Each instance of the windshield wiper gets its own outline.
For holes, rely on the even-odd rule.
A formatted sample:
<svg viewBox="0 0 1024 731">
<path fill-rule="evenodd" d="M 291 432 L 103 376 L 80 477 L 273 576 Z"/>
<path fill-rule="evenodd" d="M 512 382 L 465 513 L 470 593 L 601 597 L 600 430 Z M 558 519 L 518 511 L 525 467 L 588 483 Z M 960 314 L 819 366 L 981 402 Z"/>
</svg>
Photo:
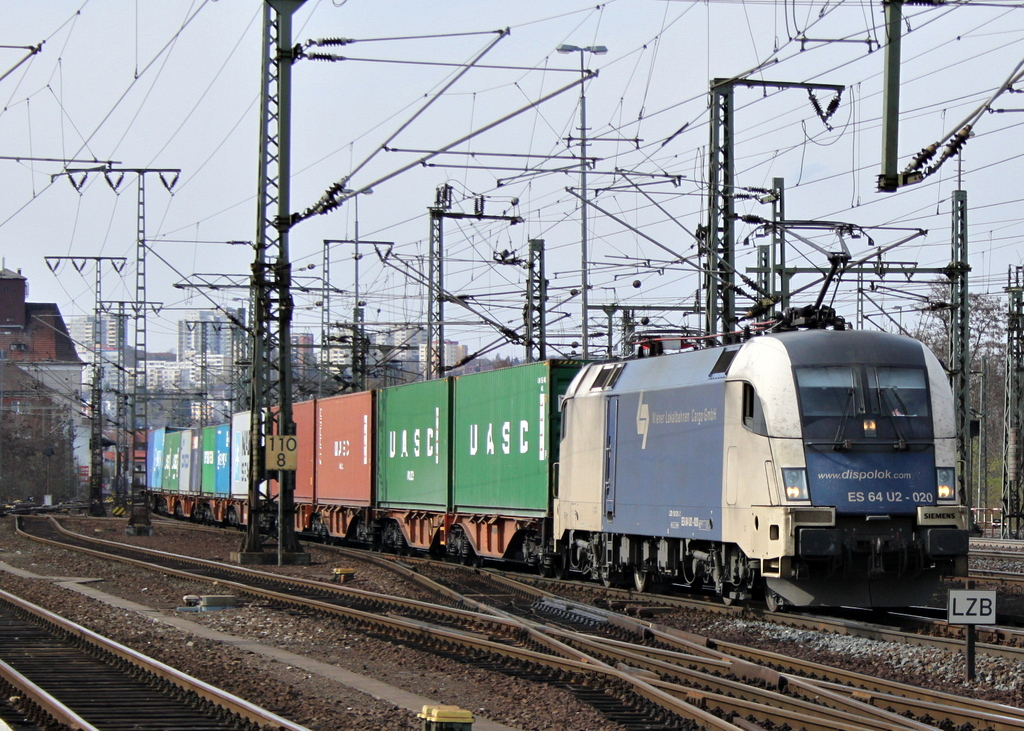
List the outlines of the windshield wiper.
<svg viewBox="0 0 1024 731">
<path fill-rule="evenodd" d="M 848 389 L 848 394 L 840 420 L 835 439 L 832 448 L 836 451 L 849 449 L 851 445 L 851 441 L 844 438 L 845 434 L 845 429 L 848 419 L 850 407 L 854 400 L 854 390 L 852 387 Z"/>
<path fill-rule="evenodd" d="M 901 399 L 894 386 L 890 386 L 883 389 L 879 388 L 880 402 L 887 402 L 883 409 L 884 414 L 889 420 L 898 439 L 898 443 L 894 444 L 894 448 L 899 451 L 904 451 L 908 448 L 906 439 L 899 426 L 897 416 L 909 416 L 909 410 L 903 400 Z M 889 392 L 897 403 L 896 409 L 890 409 L 888 399 L 883 396 Z"/>
</svg>

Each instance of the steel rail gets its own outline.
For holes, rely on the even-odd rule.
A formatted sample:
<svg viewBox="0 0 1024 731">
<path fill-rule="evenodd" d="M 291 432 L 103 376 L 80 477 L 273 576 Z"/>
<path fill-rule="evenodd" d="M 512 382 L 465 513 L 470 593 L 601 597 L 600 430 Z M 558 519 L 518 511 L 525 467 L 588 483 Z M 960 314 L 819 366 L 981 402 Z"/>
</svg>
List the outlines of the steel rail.
<svg viewBox="0 0 1024 731">
<path fill-rule="evenodd" d="M 909 720 L 856 699 L 852 700 L 831 692 L 823 693 L 815 687 L 816 696 L 827 695 L 833 707 L 806 700 L 790 698 L 780 693 L 717 677 L 722 674 L 729 674 L 747 681 L 759 681 L 783 689 L 792 681 L 798 688 L 806 681 L 796 678 L 790 679 L 777 671 L 720 653 L 706 650 L 706 644 L 685 643 L 689 652 L 683 653 L 613 640 L 588 637 L 548 627 L 536 622 L 525 623 L 573 647 L 583 646 L 589 655 L 610 657 L 618 667 L 635 674 L 649 673 L 652 685 L 702 708 L 712 708 L 722 714 L 736 713 L 742 718 L 750 716 L 775 722 L 782 720 L 795 728 L 818 729 L 825 731 L 845 729 L 887 731 L 901 728 L 922 731 L 933 727 Z M 496 573 L 478 571 L 496 583 L 518 593 L 529 594 L 558 602 L 557 595 Z M 603 610 L 598 610 L 609 622 L 643 637 L 658 639 L 646 623 Z M 388 567 L 434 590 L 447 589 L 395 561 L 374 557 L 374 562 Z M 666 676 L 704 688 L 715 688 L 713 693 L 660 680 Z M 505 613 L 464 596 L 463 601 L 479 604 L 482 610 Z M 765 713 L 765 705 L 777 708 L 769 715 Z"/>
<path fill-rule="evenodd" d="M 464 649 L 512 659 L 528 666 L 541 666 L 560 673 L 576 673 L 604 678 L 606 682 L 620 682 L 628 685 L 635 695 L 694 722 L 711 731 L 742 731 L 742 728 L 669 694 L 631 673 L 613 667 L 570 648 L 576 659 L 543 653 L 494 641 L 476 634 L 422 622 L 343 607 L 315 599 L 297 597 L 218 578 L 218 584 L 268 599 L 277 603 L 310 609 L 328 615 L 340 615 L 360 626 L 378 629 L 393 637 L 416 641 L 429 646 L 457 646 Z M 20 532 L 28 538 L 108 559 L 113 559 L 194 580 L 198 579 L 212 581 L 208 578 L 120 556 L 112 556 L 96 550 L 61 543 Z M 180 556 L 76 534 L 61 528 L 61 532 L 73 538 L 179 559 Z M 458 610 L 444 609 L 477 619 L 513 627 L 519 631 L 525 629 L 519 621 Z M 303 579 L 306 584 L 329 589 L 338 588 Z M 261 572 L 247 569 L 238 573 L 263 577 Z M 200 564 L 217 564 L 205 560 L 184 557 Z M 289 581 L 292 577 L 268 574 L 278 580 Z M 544 644 L 550 646 L 552 641 L 548 637 Z"/>
<path fill-rule="evenodd" d="M 585 647 L 593 655 L 613 658 L 621 666 L 637 668 L 659 679 L 654 685 L 688 700 L 694 696 L 694 688 L 700 689 L 702 701 L 725 713 L 753 714 L 762 721 L 783 722 L 793 727 L 826 731 L 830 729 L 854 729 L 888 731 L 901 728 L 925 731 L 931 727 L 864 704 L 844 703 L 842 710 L 785 694 L 790 682 L 780 673 L 737 660 L 713 660 L 671 651 L 638 646 L 606 639 L 573 636 L 565 638 L 567 642 Z M 722 673 L 751 681 L 761 680 L 768 688 L 724 678 Z M 678 682 L 672 683 L 665 678 L 673 678 Z M 549 630 L 558 636 L 561 631 Z"/>
<path fill-rule="evenodd" d="M 45 714 L 54 721 L 77 731 L 100 731 L 96 727 L 89 723 L 67 706 L 2 660 L 0 660 L 0 678 L 22 695 L 31 703 L 38 712 Z M 5 725 L 0 725 L 0 728 L 10 728 Z"/>
<path fill-rule="evenodd" d="M 938 712 L 961 723 L 983 718 L 998 730 L 1021 727 L 1024 711 L 978 701 L 962 712 L 956 711 L 967 699 L 928 692 L 928 699 L 914 699 L 908 694 L 898 695 L 891 690 L 898 685 L 807 662 L 800 672 L 817 677 L 840 677 L 856 686 L 852 688 L 779 673 L 756 663 L 749 655 L 762 652 L 743 647 L 730 653 L 721 650 L 729 643 L 716 643 L 600 609 L 587 608 L 603 614 L 616 625 L 687 649 L 682 653 L 641 647 L 610 640 L 584 637 L 520 619 L 462 595 L 392 560 L 352 553 L 362 559 L 386 565 L 436 593 L 465 604 L 476 606 L 493 621 L 495 613 L 528 634 L 533 642 L 564 658 L 493 642 L 477 634 L 435 626 L 413 620 L 386 619 L 390 631 L 427 642 L 440 641 L 455 642 L 482 652 L 515 656 L 520 663 L 544 665 L 565 672 L 596 673 L 628 682 L 637 694 L 688 718 L 693 710 L 705 709 L 777 720 L 783 717 L 794 727 L 840 730 L 886 728 L 924 729 L 929 727 L 881 709 L 900 707 L 920 717 Z M 716 671 L 784 686 L 801 697 L 794 700 L 783 696 L 762 701 L 775 707 L 769 713 L 756 698 L 767 691 L 755 691 L 741 683 L 714 678 L 708 674 Z M 381 622 L 381 617 L 308 599 L 301 600 L 256 588 L 255 592 L 275 601 L 310 607 L 329 613 L 342 613 L 362 623 Z M 543 590 L 488 571 L 477 571 L 499 585 L 520 593 L 557 597 Z M 716 692 L 700 691 L 650 677 L 649 673 L 679 677 L 706 688 L 717 686 Z M 764 653 L 774 668 L 791 659 Z M 122 548 L 126 546 L 65 531 L 69 535 Z M 681 657 L 685 663 L 704 667 L 704 672 L 676 667 Z M 264 573 L 248 569 L 239 573 L 263 577 Z M 451 610 L 480 620 L 481 614 Z M 238 591 L 254 592 L 253 588 L 239 583 Z M 618 664 L 616 668 L 600 659 L 603 655 Z M 870 680 L 880 687 L 864 691 Z M 189 559 L 204 564 L 222 565 L 200 559 Z M 269 574 L 276 580 L 291 580 L 276 574 Z M 320 590 L 322 583 L 305 581 Z M 144 549 L 158 555 L 179 556 Z"/>
<path fill-rule="evenodd" d="M 72 538 L 115 548 L 121 551 L 134 552 L 259 580 L 295 586 L 319 593 L 341 597 L 355 597 L 379 604 L 388 611 L 410 611 L 438 617 L 446 616 L 465 623 L 490 624 L 495 631 L 518 630 L 516 625 L 495 617 L 452 607 L 446 608 L 412 599 L 380 594 L 304 578 L 227 565 L 217 562 L 87 536 L 69 531 L 53 521 L 61 533 Z M 63 548 L 69 548 L 98 558 L 116 560 L 190 581 L 200 581 L 234 589 L 240 592 L 276 601 L 297 601 L 296 597 L 221 577 L 209 577 L 168 566 L 151 563 L 128 556 L 116 556 L 104 551 L 69 544 L 28 533 L 19 528 L 17 533 L 32 540 Z M 352 611 L 356 617 L 367 613 L 323 602 L 341 612 Z"/>
<path fill-rule="evenodd" d="M 587 606 L 587 610 L 604 616 L 621 627 L 666 646 L 678 648 L 687 662 L 699 668 L 703 661 L 708 672 L 713 672 L 718 663 L 733 663 L 738 658 L 750 666 L 732 665 L 730 672 L 743 679 L 760 677 L 768 683 L 783 683 L 792 691 L 812 699 L 828 697 L 831 703 L 857 713 L 865 713 L 864 704 L 873 704 L 883 708 L 898 708 L 922 718 L 940 713 L 959 724 L 976 723 L 974 719 L 983 720 L 999 731 L 1024 728 L 1024 709 L 889 681 L 789 656 L 727 642 L 712 640 L 647 621 L 624 616 L 607 610 Z M 620 643 L 632 653 L 662 660 L 672 656 L 669 651 Z M 606 647 L 616 647 L 617 641 L 594 638 L 594 642 Z M 516 580 L 500 576 L 501 584 L 510 585 Z M 962 652 L 962 641 L 957 641 L 953 651 Z M 1019 661 L 1024 654 L 1018 651 L 1012 654 Z M 576 604 L 557 597 L 559 602 L 569 605 Z M 771 673 L 782 676 L 782 681 L 776 680 Z M 548 630 L 557 637 L 560 630 Z M 624 654 L 619 661 L 628 661 Z"/>
<path fill-rule="evenodd" d="M 272 725 L 286 731 L 309 731 L 306 727 L 299 725 L 245 700 L 186 674 L 53 613 L 0 589 L 0 599 L 91 646 L 120 659 L 210 703 L 250 722 L 262 725 Z"/>
</svg>

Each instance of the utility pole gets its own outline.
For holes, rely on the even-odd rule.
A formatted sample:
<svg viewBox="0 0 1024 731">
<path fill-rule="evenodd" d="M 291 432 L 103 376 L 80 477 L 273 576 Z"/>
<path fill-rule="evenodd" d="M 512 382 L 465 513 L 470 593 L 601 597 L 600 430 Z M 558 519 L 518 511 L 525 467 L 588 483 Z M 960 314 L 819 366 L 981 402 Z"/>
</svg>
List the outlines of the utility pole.
<svg viewBox="0 0 1024 731">
<path fill-rule="evenodd" d="M 91 264 L 95 267 L 93 332 L 94 366 L 90 399 L 90 409 L 92 413 L 90 444 L 90 517 L 106 517 L 102 491 L 104 422 L 102 405 L 103 375 L 102 335 L 100 323 L 102 308 L 102 270 L 104 262 L 108 262 L 116 273 L 120 274 L 126 266 L 126 259 L 122 257 L 44 257 L 47 265 L 55 275 L 61 263 L 67 261 L 82 275 Z"/>
<path fill-rule="evenodd" d="M 128 451 L 134 447 L 134 440 L 128 414 L 128 372 L 125 359 L 127 314 L 124 307 L 133 303 L 120 302 L 100 303 L 106 308 L 117 307 L 116 313 L 111 313 L 116 320 L 115 335 L 115 378 L 116 382 L 115 395 L 116 446 L 114 478 L 112 483 L 115 502 L 114 509 L 115 515 L 123 515 L 127 509 L 128 491 L 133 460 Z"/>
<path fill-rule="evenodd" d="M 898 172 L 898 149 L 901 47 L 903 0 L 883 0 L 885 19 L 885 38 L 883 102 L 882 121 L 882 168 L 877 184 L 879 191 L 894 191 L 902 184 Z"/>
<path fill-rule="evenodd" d="M 437 188 L 434 206 L 429 208 L 430 224 L 428 272 L 427 347 L 426 379 L 440 378 L 445 372 L 444 353 L 444 303 L 448 296 L 445 292 L 444 283 L 443 222 L 444 218 L 507 221 L 512 225 L 523 222 L 521 216 L 491 215 L 484 213 L 485 198 L 481 196 L 474 199 L 474 214 L 452 211 L 452 187 L 446 184 Z"/>
<path fill-rule="evenodd" d="M 1002 494 L 1001 498 L 1002 522 L 1000 538 L 1020 538 L 1024 533 L 1024 497 L 1021 479 L 1022 459 L 1021 438 L 1024 403 L 1024 266 L 1014 266 L 1009 269 L 1007 286 L 1008 302 L 1007 340 L 1005 368 L 1005 386 Z"/>
<path fill-rule="evenodd" d="M 951 383 L 954 394 L 958 459 L 960 463 L 957 471 L 959 496 L 969 509 L 973 500 L 970 488 L 972 452 L 971 439 L 970 362 L 970 339 L 968 274 L 969 270 L 966 211 L 967 213 L 967 195 L 965 190 L 954 190 L 952 200 L 952 258 L 947 273 L 950 283 L 951 316 L 950 321 L 950 353 Z"/>
<path fill-rule="evenodd" d="M 527 267 L 528 278 L 527 283 L 525 318 L 525 341 L 527 362 L 538 362 L 547 360 L 546 347 L 546 321 L 547 281 L 545 272 L 544 247 L 544 239 L 530 239 L 528 243 L 529 249 Z"/>
<path fill-rule="evenodd" d="M 587 175 L 587 134 L 585 81 L 580 82 L 580 169 L 579 173 L 581 210 L 581 292 L 582 334 L 582 357 L 586 360 L 589 356 L 589 260 L 588 249 L 589 241 Z M 585 60 L 586 54 L 601 55 L 608 53 L 607 47 L 600 45 L 581 47 L 567 44 L 563 44 L 556 49 L 558 53 L 579 53 L 581 77 L 585 78 L 587 73 Z"/>
<path fill-rule="evenodd" d="M 979 439 L 977 481 L 977 498 L 975 507 L 980 510 L 984 507 L 983 502 L 988 504 L 988 481 L 989 473 L 987 440 L 988 436 L 988 399 L 989 377 L 989 355 L 982 355 L 982 364 L 979 414 L 980 412 Z M 984 499 L 982 494 L 984 488 Z"/>
<path fill-rule="evenodd" d="M 70 169 L 51 177 L 67 176 L 74 187 L 80 191 L 90 173 L 102 172 L 109 187 L 117 193 L 127 172 L 137 176 L 136 239 L 136 278 L 134 310 L 135 329 L 134 344 L 136 359 L 130 412 L 132 476 L 131 482 L 132 504 L 126 535 L 152 535 L 148 506 L 146 458 L 148 420 L 147 401 L 145 394 L 147 355 L 147 339 L 146 256 L 147 247 L 145 223 L 145 178 L 147 174 L 157 174 L 166 190 L 171 192 L 180 174 L 180 169 L 114 167 L 109 163 L 100 168 Z"/>
<path fill-rule="evenodd" d="M 812 93 L 816 90 L 832 91 L 837 95 L 826 112 L 816 106 L 819 116 L 825 123 L 838 106 L 838 96 L 845 87 L 838 85 L 789 82 L 779 82 L 751 79 L 719 79 L 712 80 L 710 91 L 711 101 L 708 219 L 704 240 L 704 253 L 706 260 L 704 288 L 706 335 L 728 334 L 736 327 L 735 204 L 737 186 L 735 181 L 734 90 L 736 86 L 783 89 L 798 88 Z M 782 258 L 779 265 L 782 278 L 782 293 L 788 298 L 784 248 L 780 248 Z M 783 216 L 781 179 L 774 179 L 779 208 L 773 211 L 773 215 Z"/>
<path fill-rule="evenodd" d="M 268 563 L 269 556 L 264 554 L 261 524 L 273 517 L 273 498 L 270 492 L 271 471 L 276 473 L 278 488 L 276 517 L 277 529 L 276 564 L 309 564 L 310 557 L 301 547 L 294 532 L 294 459 L 296 426 L 292 417 L 292 388 L 291 327 L 293 310 L 289 234 L 292 223 L 290 208 L 291 67 L 295 53 L 292 43 L 292 17 L 305 0 L 264 0 L 260 134 L 261 142 L 258 195 L 257 237 L 252 268 L 253 330 L 248 508 L 246 536 L 240 550 L 232 556 L 240 563 Z M 274 438 L 281 443 L 272 468 L 268 463 L 268 445 Z"/>
<path fill-rule="evenodd" d="M 365 303 L 360 298 L 359 284 L 360 278 L 359 267 L 361 259 L 360 244 L 392 246 L 394 242 L 374 241 L 361 240 L 359 234 L 359 223 L 358 206 L 359 196 L 372 194 L 374 190 L 370 189 L 354 195 L 355 219 L 353 239 L 324 239 L 324 271 L 328 281 L 325 285 L 325 305 L 323 312 L 325 319 L 322 320 L 322 339 L 325 365 L 330 366 L 330 349 L 328 332 L 330 328 L 329 313 L 329 293 L 331 289 L 329 282 L 329 247 L 334 244 L 354 244 L 353 317 L 351 347 L 351 365 L 354 388 L 358 391 L 366 390 L 368 342 L 365 330 Z"/>
</svg>

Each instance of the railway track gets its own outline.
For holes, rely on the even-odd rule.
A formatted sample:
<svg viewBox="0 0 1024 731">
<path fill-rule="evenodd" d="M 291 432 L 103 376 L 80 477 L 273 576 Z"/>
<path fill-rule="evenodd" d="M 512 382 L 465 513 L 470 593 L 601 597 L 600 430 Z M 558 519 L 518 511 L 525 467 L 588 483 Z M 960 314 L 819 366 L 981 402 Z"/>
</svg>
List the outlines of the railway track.
<svg viewBox="0 0 1024 731">
<path fill-rule="evenodd" d="M 503 608 L 522 606 L 524 597 L 533 597 L 532 612 L 545 618 L 557 614 L 574 624 L 592 626 L 592 632 L 584 641 L 570 632 L 547 630 L 567 643 L 607 661 L 655 673 L 662 682 L 671 677 L 677 681 L 663 686 L 678 693 L 678 686 L 715 688 L 717 692 L 707 696 L 690 691 L 687 700 L 725 712 L 741 712 L 736 705 L 729 710 L 718 705 L 721 696 L 754 700 L 745 684 L 726 680 L 708 680 L 725 675 L 734 675 L 747 682 L 764 684 L 769 695 L 760 700 L 789 707 L 793 714 L 789 722 L 809 723 L 802 713 L 822 713 L 828 727 L 843 728 L 852 719 L 844 714 L 863 715 L 865 703 L 881 709 L 895 709 L 900 715 L 941 720 L 945 723 L 977 728 L 1018 729 L 1024 726 L 1024 710 L 1016 708 L 934 691 L 735 644 L 689 635 L 650 621 L 567 600 L 531 584 L 502 574 L 449 565 L 433 574 L 443 580 L 462 574 L 467 575 L 453 580 L 456 585 L 472 588 L 476 596 L 495 596 Z M 887 728 L 899 721 L 884 714 L 871 719 L 857 718 L 860 728 Z M 633 635 L 631 643 L 593 635 L 602 625 L 613 625 L 617 635 Z M 810 709 L 792 702 L 791 696 L 810 702 L 823 702 L 833 710 Z M 381 564 L 399 567 L 408 560 L 380 558 L 371 559 Z M 724 613 L 739 614 L 745 610 L 718 605 Z M 845 634 L 851 624 L 845 621 L 832 628 Z M 414 560 L 422 568 L 437 562 Z M 900 640 L 912 643 L 914 635 L 903 635 Z M 486 583 L 493 582 L 494 591 L 487 591 Z M 749 666 L 737 665 L 737 661 L 750 662 Z M 652 601 L 672 601 L 660 596 Z"/>
<path fill-rule="evenodd" d="M 456 651 L 472 656 L 474 664 L 539 682 L 560 683 L 628 728 L 670 728 L 681 725 L 715 729 L 755 728 L 749 722 L 768 728 L 786 725 L 814 730 L 933 728 L 920 719 L 946 719 L 947 723 L 962 724 L 967 718 L 980 719 L 996 730 L 1024 727 L 1024 711 L 930 692 L 754 650 L 689 636 L 647 620 L 570 602 L 538 586 L 483 571 L 435 562 L 447 586 L 420 575 L 416 580 L 450 606 L 436 609 L 493 617 L 476 621 L 518 628 L 521 644 L 486 641 L 471 633 L 416 621 L 385 617 L 388 629 L 364 623 L 364 628 L 419 647 L 444 647 L 449 654 Z M 380 560 L 407 576 L 415 576 L 414 561 L 368 556 L 359 551 L 361 560 Z M 303 599 L 285 594 L 281 600 L 324 612 L 321 599 Z M 340 586 L 325 584 L 324 591 L 351 593 Z M 398 631 L 399 621 L 406 621 L 405 629 Z M 899 714 L 884 709 L 901 707 Z"/>
<path fill-rule="evenodd" d="M 295 731 L 305 731 L 303 727 L 177 671 L 14 596 L 0 590 L 0 680 L 9 698 L 16 698 L 19 709 L 28 721 L 47 728 L 55 724 L 83 730 L 126 731 L 164 731 L 169 728 L 254 731 L 265 728 Z"/>
</svg>

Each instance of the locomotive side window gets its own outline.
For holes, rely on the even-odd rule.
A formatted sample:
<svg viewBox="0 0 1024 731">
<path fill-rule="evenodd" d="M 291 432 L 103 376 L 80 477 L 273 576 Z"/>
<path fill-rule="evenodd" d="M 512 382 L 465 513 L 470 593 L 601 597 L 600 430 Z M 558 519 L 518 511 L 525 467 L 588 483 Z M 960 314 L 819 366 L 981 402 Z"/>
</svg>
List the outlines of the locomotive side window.
<svg viewBox="0 0 1024 731">
<path fill-rule="evenodd" d="M 743 423 L 746 428 L 759 435 L 766 436 L 768 435 L 763 409 L 761 401 L 752 385 L 748 383 L 743 383 Z"/>
<path fill-rule="evenodd" d="M 612 388 L 615 384 L 624 367 L 625 363 L 614 363 L 601 366 L 591 386 L 591 390 L 600 390 Z"/>
</svg>

